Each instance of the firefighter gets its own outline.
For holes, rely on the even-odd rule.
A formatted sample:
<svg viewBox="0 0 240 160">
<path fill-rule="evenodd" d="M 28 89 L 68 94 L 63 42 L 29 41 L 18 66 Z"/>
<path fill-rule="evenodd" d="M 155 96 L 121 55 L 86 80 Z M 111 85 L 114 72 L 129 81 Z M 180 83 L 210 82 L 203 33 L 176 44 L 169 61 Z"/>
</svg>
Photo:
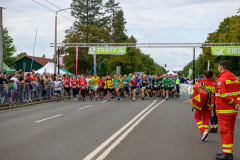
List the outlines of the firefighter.
<svg viewBox="0 0 240 160">
<path fill-rule="evenodd" d="M 212 107 L 213 109 L 214 103 L 215 83 L 213 79 L 212 81 L 212 78 L 214 74 L 212 70 L 208 70 L 210 71 L 206 71 L 202 74 L 204 74 L 204 79 L 197 84 L 197 86 L 195 84 L 194 90 L 197 89 L 198 84 L 199 85 L 205 85 L 210 91 L 211 89 L 211 100 L 204 109 L 200 110 L 197 109 L 196 108 L 194 117 L 198 127 L 201 133 L 202 142 L 203 141 L 207 141 L 208 132 L 209 124 L 211 113 Z"/>
<path fill-rule="evenodd" d="M 219 75 L 217 78 L 216 89 L 215 93 L 216 99 L 216 112 L 218 116 L 218 120 L 219 128 L 222 144 L 222 149 L 223 153 L 219 154 L 216 155 L 216 159 L 219 160 L 232 160 L 233 158 L 233 154 L 232 156 L 233 150 L 234 133 L 234 129 L 237 113 L 238 115 L 240 97 L 238 95 L 239 91 L 239 82 L 235 75 L 229 71 L 229 65 L 228 61 L 224 60 L 219 63 L 218 67 Z"/>
</svg>

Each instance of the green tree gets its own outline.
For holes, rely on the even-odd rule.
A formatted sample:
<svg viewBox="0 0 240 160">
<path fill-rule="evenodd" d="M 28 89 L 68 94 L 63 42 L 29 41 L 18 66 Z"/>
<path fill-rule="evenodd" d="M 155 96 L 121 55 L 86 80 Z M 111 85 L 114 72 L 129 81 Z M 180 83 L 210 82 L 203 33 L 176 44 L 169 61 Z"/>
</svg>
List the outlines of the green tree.
<svg viewBox="0 0 240 160">
<path fill-rule="evenodd" d="M 16 48 L 13 44 L 13 37 L 12 39 L 8 33 L 8 32 L 7 28 L 3 28 L 3 60 L 6 65 L 13 64 L 14 64 L 15 58 L 11 56 L 16 52 Z"/>
</svg>

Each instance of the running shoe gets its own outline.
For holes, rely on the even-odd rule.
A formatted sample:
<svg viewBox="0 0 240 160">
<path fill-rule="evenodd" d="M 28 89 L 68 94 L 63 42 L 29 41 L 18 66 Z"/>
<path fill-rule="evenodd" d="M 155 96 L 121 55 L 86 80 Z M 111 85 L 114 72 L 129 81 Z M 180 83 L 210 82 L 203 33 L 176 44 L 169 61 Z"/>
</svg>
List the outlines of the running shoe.
<svg viewBox="0 0 240 160">
<path fill-rule="evenodd" d="M 209 133 L 206 131 L 204 131 L 202 135 L 202 141 L 206 141 L 205 140 L 207 137 Z"/>
<path fill-rule="evenodd" d="M 67 100 L 70 101 L 70 98 Z"/>
<path fill-rule="evenodd" d="M 154 98 L 157 99 L 157 97 Z"/>
<path fill-rule="evenodd" d="M 85 101 L 85 98 L 83 98 L 83 101 Z"/>
<path fill-rule="evenodd" d="M 108 101 L 110 101 L 109 98 Z"/>
<path fill-rule="evenodd" d="M 66 101 L 68 99 L 65 98 L 64 100 Z"/>
<path fill-rule="evenodd" d="M 126 101 L 126 97 L 124 97 L 125 99 Z"/>
<path fill-rule="evenodd" d="M 121 97 L 119 95 L 118 100 L 121 101 Z"/>
<path fill-rule="evenodd" d="M 59 102 L 59 100 L 56 101 Z"/>
<path fill-rule="evenodd" d="M 141 99 L 144 100 L 144 98 Z"/>
<path fill-rule="evenodd" d="M 92 102 L 92 97 L 91 100 Z"/>
<path fill-rule="evenodd" d="M 102 101 L 102 98 L 101 99 Z"/>
<path fill-rule="evenodd" d="M 135 98 L 133 98 L 133 101 L 135 101 Z"/>
</svg>

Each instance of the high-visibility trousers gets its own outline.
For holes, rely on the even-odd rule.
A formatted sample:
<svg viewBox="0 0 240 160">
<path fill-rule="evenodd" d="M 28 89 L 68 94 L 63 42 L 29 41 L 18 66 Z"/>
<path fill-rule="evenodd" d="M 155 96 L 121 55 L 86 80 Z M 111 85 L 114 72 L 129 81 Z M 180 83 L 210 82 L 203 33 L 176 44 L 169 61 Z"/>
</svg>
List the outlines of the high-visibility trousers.
<svg viewBox="0 0 240 160">
<path fill-rule="evenodd" d="M 224 153 L 228 154 L 232 154 L 233 150 L 234 133 L 235 124 L 236 118 L 236 116 L 224 116 L 220 115 L 219 117 L 218 115 L 218 121 L 220 134 L 222 142 L 222 149 Z"/>
<path fill-rule="evenodd" d="M 195 109 L 195 113 L 194 117 L 198 127 L 201 133 L 201 136 L 203 132 L 206 131 L 208 132 L 209 124 L 211 113 L 211 109 L 205 108 L 207 109 L 199 110 Z"/>
</svg>

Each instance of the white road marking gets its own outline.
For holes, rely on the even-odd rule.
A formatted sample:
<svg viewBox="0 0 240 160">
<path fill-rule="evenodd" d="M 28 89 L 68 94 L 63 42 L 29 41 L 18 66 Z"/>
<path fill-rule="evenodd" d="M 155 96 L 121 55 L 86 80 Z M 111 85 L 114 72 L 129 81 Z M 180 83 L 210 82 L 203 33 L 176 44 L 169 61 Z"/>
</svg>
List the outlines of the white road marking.
<svg viewBox="0 0 240 160">
<path fill-rule="evenodd" d="M 98 147 L 82 160 L 91 160 L 93 158 L 103 149 L 110 143 L 118 136 L 127 128 L 136 120 L 141 116 L 143 116 L 141 115 L 145 113 L 143 112 L 146 112 L 149 108 L 153 106 L 156 101 L 155 99 L 150 105 L 141 112 L 125 125 L 110 137 Z"/>
<path fill-rule="evenodd" d="M 110 152 L 119 144 L 120 144 L 122 140 L 124 140 L 129 133 L 143 120 L 156 108 L 162 103 L 166 100 L 164 100 L 162 101 L 153 107 L 140 118 L 126 131 L 108 148 L 95 160 L 101 160 L 105 159 Z"/>
<path fill-rule="evenodd" d="M 47 120 L 61 116 L 63 114 L 58 114 L 60 115 L 57 115 L 47 118 L 37 121 L 34 122 L 37 123 Z"/>
<path fill-rule="evenodd" d="M 108 101 L 107 99 L 106 101 L 100 102 L 103 103 L 104 103 Z"/>
<path fill-rule="evenodd" d="M 87 108 L 92 107 L 92 105 L 87 106 L 82 108 L 77 109 L 79 110 L 86 109 Z"/>
</svg>

